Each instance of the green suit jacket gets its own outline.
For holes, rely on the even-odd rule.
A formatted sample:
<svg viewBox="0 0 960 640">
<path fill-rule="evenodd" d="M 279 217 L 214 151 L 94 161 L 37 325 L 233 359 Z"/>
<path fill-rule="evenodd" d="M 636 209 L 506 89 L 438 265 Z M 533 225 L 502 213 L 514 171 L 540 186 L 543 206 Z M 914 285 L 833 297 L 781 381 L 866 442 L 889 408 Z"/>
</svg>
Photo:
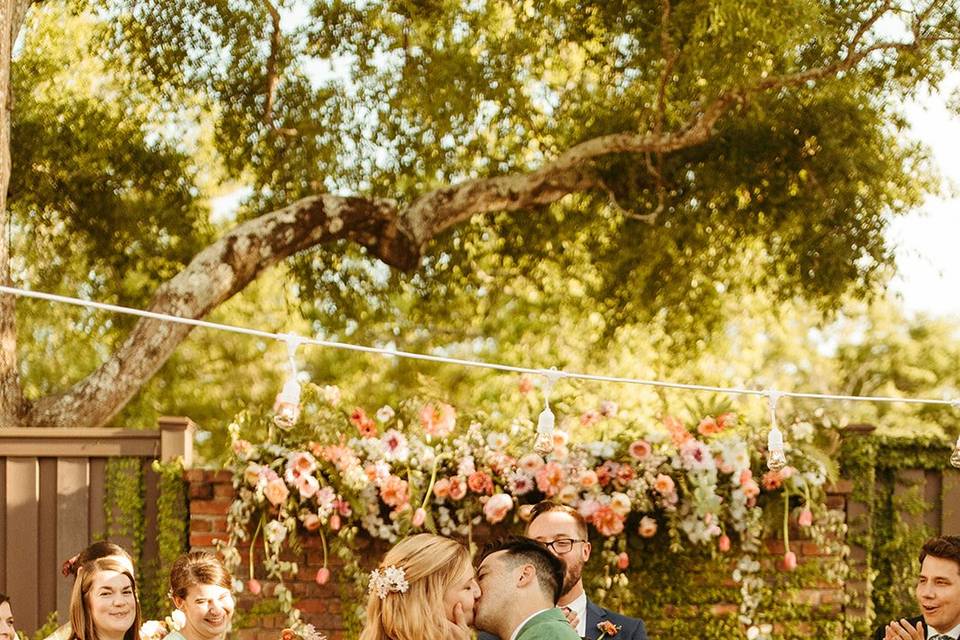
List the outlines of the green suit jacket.
<svg viewBox="0 0 960 640">
<path fill-rule="evenodd" d="M 576 632 L 571 626 L 560 609 L 554 608 L 542 612 L 531 619 L 521 628 L 516 640 L 581 640 Z"/>
</svg>

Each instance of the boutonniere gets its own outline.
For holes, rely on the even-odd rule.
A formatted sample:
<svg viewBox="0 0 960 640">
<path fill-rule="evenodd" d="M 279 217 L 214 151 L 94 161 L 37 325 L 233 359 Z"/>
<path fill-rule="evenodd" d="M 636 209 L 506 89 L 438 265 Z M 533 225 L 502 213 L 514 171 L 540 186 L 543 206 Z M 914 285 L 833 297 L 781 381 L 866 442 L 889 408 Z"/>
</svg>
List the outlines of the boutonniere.
<svg viewBox="0 0 960 640">
<path fill-rule="evenodd" d="M 597 624 L 597 629 L 601 632 L 597 640 L 602 640 L 605 638 L 611 638 L 617 634 L 621 630 L 621 626 L 616 625 L 612 622 L 608 620 L 604 620 Z"/>
</svg>

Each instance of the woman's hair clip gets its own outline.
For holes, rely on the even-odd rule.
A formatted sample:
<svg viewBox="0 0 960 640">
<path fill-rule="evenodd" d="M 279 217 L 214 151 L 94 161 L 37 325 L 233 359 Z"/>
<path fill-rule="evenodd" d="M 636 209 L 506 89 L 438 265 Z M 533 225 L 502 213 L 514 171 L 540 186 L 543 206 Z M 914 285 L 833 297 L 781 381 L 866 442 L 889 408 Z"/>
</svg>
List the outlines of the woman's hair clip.
<svg viewBox="0 0 960 640">
<path fill-rule="evenodd" d="M 62 563 L 61 572 L 64 577 L 68 577 L 69 575 L 77 573 L 77 568 L 76 566 L 79 554 L 77 554 Z"/>
<path fill-rule="evenodd" d="M 388 566 L 380 570 L 373 570 L 370 575 L 369 592 L 376 593 L 381 600 L 385 599 L 388 594 L 392 592 L 397 593 L 405 593 L 409 587 L 403 568 L 395 566 Z"/>
</svg>

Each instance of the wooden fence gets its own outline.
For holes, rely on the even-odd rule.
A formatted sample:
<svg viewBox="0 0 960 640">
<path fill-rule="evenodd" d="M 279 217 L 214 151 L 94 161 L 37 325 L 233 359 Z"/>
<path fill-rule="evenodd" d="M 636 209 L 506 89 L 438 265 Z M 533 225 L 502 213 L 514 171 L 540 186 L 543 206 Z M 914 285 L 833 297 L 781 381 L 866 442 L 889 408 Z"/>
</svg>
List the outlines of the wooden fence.
<svg viewBox="0 0 960 640">
<path fill-rule="evenodd" d="M 106 533 L 105 503 L 107 462 L 111 457 L 140 459 L 145 496 L 144 533 L 140 562 L 156 558 L 156 511 L 158 483 L 150 464 L 156 459 L 169 460 L 181 455 L 188 466 L 192 455 L 193 423 L 184 417 L 160 418 L 158 430 L 140 430 L 106 428 L 88 429 L 0 428 L 0 591 L 9 595 L 14 605 L 18 629 L 31 633 L 44 623 L 48 613 L 57 610 L 61 623 L 67 619 L 72 582 L 61 577 L 61 563 Z"/>
</svg>

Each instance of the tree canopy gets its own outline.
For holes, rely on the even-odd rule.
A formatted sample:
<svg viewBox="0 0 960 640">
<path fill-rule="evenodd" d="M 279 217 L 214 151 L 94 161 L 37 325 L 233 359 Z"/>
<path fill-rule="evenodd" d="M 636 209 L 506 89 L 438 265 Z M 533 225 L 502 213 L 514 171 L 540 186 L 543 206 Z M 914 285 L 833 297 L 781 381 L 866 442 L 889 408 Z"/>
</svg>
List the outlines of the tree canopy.
<svg viewBox="0 0 960 640">
<path fill-rule="evenodd" d="M 286 273 L 294 277 L 293 303 L 312 331 L 382 344 L 492 351 L 557 334 L 564 314 L 601 353 L 624 335 L 617 331 L 652 321 L 663 327 L 664 347 L 696 353 L 697 339 L 722 327 L 732 299 L 767 290 L 778 300 L 802 299 L 833 309 L 847 296 L 866 296 L 886 279 L 893 258 L 882 233 L 889 218 L 912 208 L 937 185 L 923 148 L 906 138 L 901 101 L 939 82 L 945 69 L 956 65 L 960 9 L 956 1 L 902 2 L 617 2 L 563 1 L 397 2 L 164 0 L 3 1 L 9 43 L 1 78 L 11 136 L 0 141 L 12 172 L 3 212 L 3 281 L 89 296 L 192 317 L 204 317 L 278 263 L 290 271 L 268 277 L 286 291 Z M 34 356 L 18 359 L 12 300 L 2 295 L 2 406 L 5 425 L 104 425 L 164 366 L 189 331 L 183 327 L 79 313 L 47 318 L 60 329 L 18 318 Z M 72 366 L 62 369 L 52 335 L 66 327 L 100 337 Z M 235 221 L 210 224 L 209 199 L 236 184 L 250 188 Z M 560 365 L 574 357 L 545 348 L 512 351 L 522 365 L 548 354 Z"/>
</svg>

